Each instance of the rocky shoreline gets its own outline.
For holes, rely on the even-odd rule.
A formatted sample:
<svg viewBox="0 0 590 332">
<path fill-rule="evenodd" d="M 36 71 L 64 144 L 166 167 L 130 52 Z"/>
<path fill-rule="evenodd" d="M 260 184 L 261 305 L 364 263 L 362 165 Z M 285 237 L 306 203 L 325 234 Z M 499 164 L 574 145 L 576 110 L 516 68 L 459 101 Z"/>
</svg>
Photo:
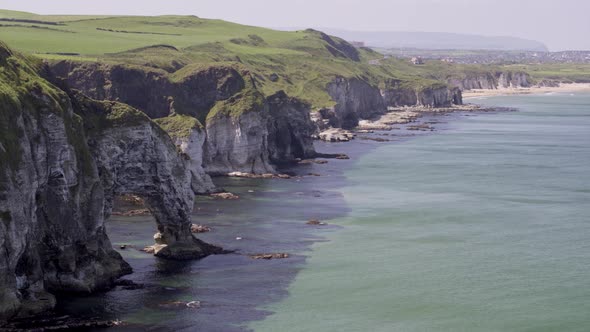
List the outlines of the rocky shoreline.
<svg viewBox="0 0 590 332">
<path fill-rule="evenodd" d="M 413 107 L 391 108 L 387 114 L 374 117 L 370 120 L 362 120 L 357 127 L 346 132 L 354 136 L 350 139 L 366 137 L 357 135 L 368 135 L 377 142 L 380 135 L 397 135 L 400 130 L 412 131 L 423 126 L 433 127 L 438 122 L 432 120 L 431 116 L 442 116 L 454 113 L 463 113 L 503 111 L 508 109 L 490 108 L 483 108 L 476 105 L 464 105 L 462 106 L 436 109 L 423 107 Z M 124 326 L 125 322 L 117 321 L 105 321 L 93 318 L 87 319 L 72 317 L 50 317 L 33 321 L 32 325 L 24 325 L 19 321 L 13 322 L 5 327 L 8 331 L 21 329 L 25 326 L 34 326 L 36 330 L 53 330 L 98 327 Z M 125 216 L 135 215 L 135 211 L 147 211 L 143 207 L 147 204 L 141 197 L 133 195 L 120 197 L 117 203 L 131 209 L 131 213 L 120 212 L 118 208 L 114 214 Z M 287 180 L 298 177 L 278 174 L 261 174 L 235 173 L 228 176 L 263 179 L 276 179 Z M 282 253 L 263 253 L 247 255 L 254 260 L 272 260 L 289 258 L 290 254 Z M 229 193 L 222 192 L 211 194 L 212 199 L 225 200 L 239 200 L 239 196 Z M 314 164 L 321 165 L 328 163 L 323 158 L 299 160 L 298 165 Z M 193 233 L 200 233 L 212 231 L 206 226 L 193 224 L 189 230 Z M 329 157 L 337 159 L 348 159 L 349 157 L 343 154 L 327 155 L 318 154 L 318 156 Z M 307 225 L 318 226 L 323 226 L 327 224 L 316 219 L 307 221 Z M 151 254 L 156 250 L 155 246 L 143 250 Z M 393 130 L 396 134 L 390 134 Z M 383 139 L 381 142 L 390 140 Z M 127 288 L 131 289 L 141 289 L 139 288 Z M 221 249 L 216 249 L 221 253 Z M 424 120 L 426 118 L 430 121 Z"/>
<path fill-rule="evenodd" d="M 522 87 L 491 89 L 476 89 L 468 90 L 463 92 L 464 98 L 486 97 L 491 96 L 511 95 L 526 94 L 536 94 L 561 93 L 590 92 L 590 83 L 558 83 L 557 86 L 544 86 Z"/>
</svg>

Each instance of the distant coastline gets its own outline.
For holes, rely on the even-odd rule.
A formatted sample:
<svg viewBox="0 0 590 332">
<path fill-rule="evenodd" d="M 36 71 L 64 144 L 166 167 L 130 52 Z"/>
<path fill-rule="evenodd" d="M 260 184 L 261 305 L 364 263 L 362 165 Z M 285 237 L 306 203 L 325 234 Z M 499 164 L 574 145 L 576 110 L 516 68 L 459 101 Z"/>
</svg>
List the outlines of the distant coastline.
<svg viewBox="0 0 590 332">
<path fill-rule="evenodd" d="M 479 97 L 507 95 L 530 94 L 558 93 L 573 92 L 590 92 L 590 83 L 563 83 L 558 87 L 541 87 L 519 88 L 510 88 L 488 89 L 476 89 L 463 91 L 463 96 L 465 99 Z"/>
</svg>

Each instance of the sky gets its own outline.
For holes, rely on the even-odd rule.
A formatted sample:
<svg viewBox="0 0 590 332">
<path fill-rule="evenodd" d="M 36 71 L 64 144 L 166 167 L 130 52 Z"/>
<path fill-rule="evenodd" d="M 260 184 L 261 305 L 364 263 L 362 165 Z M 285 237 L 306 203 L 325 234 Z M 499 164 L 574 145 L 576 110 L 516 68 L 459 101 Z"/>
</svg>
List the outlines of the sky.
<svg viewBox="0 0 590 332">
<path fill-rule="evenodd" d="M 542 41 L 553 51 L 572 49 L 590 50 L 590 0 L 195 0 L 191 1 L 185 0 L 104 0 L 94 1 L 72 0 L 0 0 L 0 8 L 27 11 L 42 14 L 89 14 L 158 15 L 171 14 L 194 15 L 205 18 L 216 18 L 245 24 L 268 27 L 329 28 L 368 31 L 418 31 L 468 33 L 495 36 L 512 36 Z"/>
</svg>

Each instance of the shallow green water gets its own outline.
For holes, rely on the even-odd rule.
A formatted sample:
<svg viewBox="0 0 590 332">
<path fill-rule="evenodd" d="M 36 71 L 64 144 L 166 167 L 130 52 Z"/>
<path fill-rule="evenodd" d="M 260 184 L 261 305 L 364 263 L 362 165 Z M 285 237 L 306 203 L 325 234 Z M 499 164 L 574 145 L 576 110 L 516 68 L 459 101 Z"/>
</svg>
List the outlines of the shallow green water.
<svg viewBox="0 0 590 332">
<path fill-rule="evenodd" d="M 590 331 L 590 95 L 543 95 L 498 97 L 473 101 L 490 105 L 519 107 L 519 111 L 463 117 L 441 132 L 392 144 L 385 144 L 361 157 L 345 174 L 347 185 L 340 189 L 350 210 L 349 215 L 329 222 L 345 226 L 327 235 L 329 241 L 315 244 L 304 267 L 288 289 L 290 296 L 265 308 L 276 313 L 249 326 L 257 331 Z"/>
</svg>

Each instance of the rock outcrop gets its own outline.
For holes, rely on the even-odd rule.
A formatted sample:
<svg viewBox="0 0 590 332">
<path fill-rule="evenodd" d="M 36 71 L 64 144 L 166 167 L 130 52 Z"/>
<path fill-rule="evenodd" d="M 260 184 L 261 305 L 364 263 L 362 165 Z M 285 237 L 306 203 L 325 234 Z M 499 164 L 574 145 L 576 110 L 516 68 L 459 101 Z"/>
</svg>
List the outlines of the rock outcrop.
<svg viewBox="0 0 590 332">
<path fill-rule="evenodd" d="M 315 126 L 309 119 L 309 107 L 285 94 L 272 96 L 267 101 L 257 89 L 254 80 L 246 70 L 241 72 L 229 66 L 186 67 L 171 75 L 154 69 L 117 65 L 73 63 L 64 61 L 52 65 L 53 74 L 62 78 L 68 86 L 81 90 L 92 97 L 104 100 L 117 100 L 130 104 L 156 120 L 173 138 L 182 151 L 191 159 L 191 168 L 195 182 L 210 184 L 208 188 L 196 188 L 200 194 L 213 191 L 213 186 L 206 172 L 212 175 L 223 175 L 233 172 L 260 174 L 276 173 L 275 165 L 301 157 L 310 157 L 315 153 L 311 139 Z M 185 128 L 187 123 L 198 123 L 192 128 Z M 174 119 L 183 116 L 180 124 Z M 142 99 L 145 94 L 150 97 Z"/>
<path fill-rule="evenodd" d="M 432 108 L 445 107 L 449 107 L 453 105 L 462 105 L 462 94 L 459 88 L 450 88 L 445 85 L 440 86 L 435 86 L 422 89 L 417 93 L 418 106 L 430 107 Z"/>
<path fill-rule="evenodd" d="M 176 147 L 166 132 L 141 112 L 127 105 L 116 102 L 94 101 L 77 92 L 74 96 L 74 107 L 84 120 L 85 130 L 88 134 L 88 145 L 98 168 L 105 195 L 104 211 L 107 217 L 112 209 L 114 196 L 119 195 L 134 194 L 144 199 L 148 208 L 156 220 L 158 232 L 155 236 L 156 244 L 154 248 L 156 256 L 180 260 L 202 258 L 218 250 L 194 238 L 190 230 L 190 214 L 193 206 L 195 192 L 205 192 L 209 183 L 204 183 L 200 189 L 194 190 L 197 184 L 194 180 L 189 158 L 184 158 L 177 152 Z"/>
<path fill-rule="evenodd" d="M 0 161 L 0 243 L 3 253 L 0 257 L 0 319 L 33 315 L 52 308 L 55 304 L 54 292 L 90 292 L 109 286 L 114 279 L 129 272 L 130 268 L 112 248 L 104 229 L 104 193 L 97 168 L 88 150 L 80 118 L 75 114 L 67 96 L 62 92 L 50 86 L 36 75 L 32 65 L 3 46 L 0 46 L 0 65 L 3 69 L 0 79 L 0 99 L 0 134 L 1 138 Z"/>
<path fill-rule="evenodd" d="M 533 84 L 530 75 L 524 72 L 511 72 L 494 72 L 474 73 L 470 73 L 458 78 L 452 78 L 448 80 L 449 85 L 456 87 L 463 91 L 467 90 L 480 89 L 516 88 L 524 88 L 529 87 Z"/>
<path fill-rule="evenodd" d="M 204 128 L 196 118 L 190 116 L 178 115 L 174 115 L 164 118 L 156 119 L 155 122 L 169 134 L 176 145 L 188 159 L 188 163 L 192 176 L 192 189 L 195 193 L 202 194 L 206 194 L 217 191 L 210 177 L 205 171 L 203 165 L 203 151 L 206 138 L 206 133 Z"/>
<path fill-rule="evenodd" d="M 94 99 L 120 101 L 139 109 L 153 119 L 165 117 L 176 113 L 190 115 L 202 120 L 217 101 L 226 100 L 244 88 L 245 82 L 241 74 L 235 69 L 230 66 L 188 66 L 176 72 L 171 76 L 165 71 L 152 68 L 118 64 L 88 63 L 63 61 L 52 64 L 51 69 L 54 75 L 64 80 L 69 87 L 83 91 L 88 96 Z"/>
<path fill-rule="evenodd" d="M 315 132 L 316 128 L 310 117 L 310 106 L 302 102 L 295 98 L 290 98 L 282 90 L 266 99 L 266 103 L 269 113 L 268 137 L 269 157 L 274 164 L 279 164 L 292 162 L 298 159 L 302 159 L 313 158 L 316 154 L 312 138 Z"/>
<path fill-rule="evenodd" d="M 381 92 L 385 104 L 389 107 L 414 106 L 418 104 L 418 97 L 415 88 L 409 87 L 400 80 L 392 79 L 385 82 L 385 88 Z"/>
<path fill-rule="evenodd" d="M 334 80 L 327 85 L 327 92 L 336 104 L 332 109 L 321 110 L 323 119 L 327 119 L 329 126 L 347 129 L 351 129 L 357 126 L 360 119 L 367 119 L 380 114 L 384 114 L 387 110 L 379 89 L 371 85 L 365 81 L 357 78 L 352 78 L 348 79 L 340 77 Z"/>
<path fill-rule="evenodd" d="M 440 107 L 449 107 L 453 105 L 460 105 L 463 103 L 461 90 L 455 87 L 449 87 L 444 84 L 435 84 L 422 88 L 411 87 L 399 80 L 392 79 L 385 82 L 385 88 L 381 91 L 385 103 L 387 107 L 420 106 L 433 108 Z"/>
<path fill-rule="evenodd" d="M 250 85 L 250 87 L 233 96 L 228 100 L 217 103 L 207 116 L 206 126 L 207 136 L 204 152 L 204 163 L 206 171 L 213 175 L 225 175 L 234 171 L 254 174 L 275 173 L 275 167 L 270 163 L 268 145 L 268 112 L 266 108 L 264 97 Z"/>
<path fill-rule="evenodd" d="M 115 102 L 97 102 L 77 93 L 62 91 L 38 76 L 37 71 L 41 64 L 31 62 L 0 44 L 0 147 L 0 245 L 4 254 L 0 256 L 0 320 L 33 315 L 52 308 L 55 304 L 54 293 L 65 292 L 88 293 L 110 287 L 115 279 L 131 271 L 130 267 L 112 247 L 105 231 L 104 221 L 110 214 L 113 197 L 119 194 L 136 194 L 144 198 L 157 221 L 157 256 L 176 259 L 199 258 L 220 250 L 194 238 L 190 231 L 190 213 L 193 201 L 191 174 L 186 160 L 178 153 L 169 136 L 142 113 L 126 105 Z"/>
</svg>

